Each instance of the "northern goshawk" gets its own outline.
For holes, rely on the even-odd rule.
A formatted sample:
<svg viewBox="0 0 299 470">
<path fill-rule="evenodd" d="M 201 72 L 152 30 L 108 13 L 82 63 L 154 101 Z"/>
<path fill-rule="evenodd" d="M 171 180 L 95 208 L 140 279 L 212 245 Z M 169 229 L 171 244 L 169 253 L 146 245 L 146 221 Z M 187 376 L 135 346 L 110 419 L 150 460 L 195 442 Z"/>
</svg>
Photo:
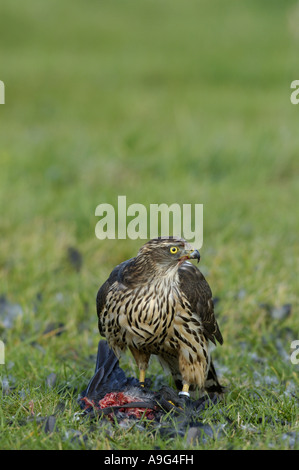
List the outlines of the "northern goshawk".
<svg viewBox="0 0 299 470">
<path fill-rule="evenodd" d="M 176 237 L 160 237 L 151 240 L 141 247 L 136 257 L 123 262 L 114 268 L 106 282 L 100 288 L 97 295 L 97 308 L 99 331 L 107 340 L 117 357 L 128 347 L 132 353 L 140 372 L 140 382 L 144 383 L 149 361 L 151 355 L 157 355 L 163 367 L 167 367 L 170 371 L 177 387 L 181 390 L 180 394 L 189 395 L 189 391 L 198 387 L 201 392 L 222 392 L 209 352 L 209 342 L 223 344 L 223 339 L 215 317 L 211 289 L 199 269 L 191 263 L 189 259 L 200 259 L 200 253 L 183 239 Z"/>
</svg>

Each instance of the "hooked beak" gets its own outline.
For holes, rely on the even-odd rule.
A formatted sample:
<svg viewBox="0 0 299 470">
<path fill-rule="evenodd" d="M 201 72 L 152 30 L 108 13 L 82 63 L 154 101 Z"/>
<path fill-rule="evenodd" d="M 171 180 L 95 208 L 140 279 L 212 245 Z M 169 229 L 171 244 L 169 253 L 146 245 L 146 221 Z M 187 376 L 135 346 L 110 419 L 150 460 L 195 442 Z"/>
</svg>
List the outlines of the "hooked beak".
<svg viewBox="0 0 299 470">
<path fill-rule="evenodd" d="M 188 259 L 197 259 L 198 263 L 200 260 L 200 254 L 198 250 L 186 250 L 184 255 L 180 258 L 180 261 L 184 261 Z"/>
</svg>

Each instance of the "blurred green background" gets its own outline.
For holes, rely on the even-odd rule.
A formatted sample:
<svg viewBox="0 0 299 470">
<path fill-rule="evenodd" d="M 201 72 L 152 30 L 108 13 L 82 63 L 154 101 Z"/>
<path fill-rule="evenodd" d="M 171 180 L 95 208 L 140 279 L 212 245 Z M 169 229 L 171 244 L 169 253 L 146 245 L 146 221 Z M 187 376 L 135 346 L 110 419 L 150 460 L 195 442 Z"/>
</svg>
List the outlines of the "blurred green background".
<svg viewBox="0 0 299 470">
<path fill-rule="evenodd" d="M 155 0 L 137 1 L 53 0 L 49 2 L 2 0 L 0 8 L 0 78 L 5 84 L 5 105 L 0 105 L 0 194 L 1 208 L 0 231 L 0 295 L 21 306 L 24 313 L 14 329 L 0 333 L 6 343 L 6 357 L 15 363 L 13 375 L 21 380 L 36 380 L 59 366 L 61 359 L 68 363 L 85 354 L 94 353 L 98 339 L 94 298 L 98 288 L 116 264 L 135 255 L 143 240 L 99 241 L 95 235 L 95 207 L 104 202 L 116 205 L 118 195 L 127 195 L 127 204 L 175 203 L 204 203 L 204 240 L 201 265 L 215 296 L 220 298 L 218 315 L 225 342 L 219 353 L 219 362 L 233 364 L 239 352 L 235 345 L 244 338 L 259 348 L 261 335 L 276 329 L 270 322 L 260 303 L 277 306 L 292 304 L 292 313 L 285 324 L 299 335 L 298 306 L 298 199 L 299 107 L 290 103 L 290 83 L 299 77 L 298 48 L 299 1 L 201 1 Z M 50 353 L 34 356 L 31 346 L 23 341 L 30 337 L 43 344 L 42 333 L 47 324 L 53 321 L 63 322 L 66 330 L 62 336 L 50 338 Z M 75 266 L 68 247 L 72 247 L 82 255 L 82 267 Z M 292 376 L 295 368 L 290 364 L 285 376 Z M 276 369 L 283 371 L 286 365 L 280 364 Z M 283 346 L 290 352 L 288 339 Z M 24 359 L 31 357 L 32 368 Z"/>
</svg>

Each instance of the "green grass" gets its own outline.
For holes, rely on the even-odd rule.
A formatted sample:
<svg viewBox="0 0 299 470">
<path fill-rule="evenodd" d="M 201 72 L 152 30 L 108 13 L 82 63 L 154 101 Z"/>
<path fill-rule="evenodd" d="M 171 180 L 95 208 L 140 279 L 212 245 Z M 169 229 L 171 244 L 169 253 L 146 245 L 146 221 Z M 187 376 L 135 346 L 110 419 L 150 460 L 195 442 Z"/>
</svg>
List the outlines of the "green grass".
<svg viewBox="0 0 299 470">
<path fill-rule="evenodd" d="M 298 293 L 298 195 L 299 107 L 290 104 L 290 83 L 298 77 L 298 38 L 293 20 L 298 14 L 298 2 L 220 1 L 211 2 L 145 1 L 84 2 L 79 0 L 42 4 L 34 0 L 19 4 L 4 0 L 0 6 L 1 54 L 0 80 L 5 83 L 6 103 L 0 107 L 0 192 L 1 210 L 0 233 L 0 294 L 13 304 L 19 304 L 23 312 L 11 329 L 0 327 L 0 339 L 5 342 L 6 364 L 0 366 L 0 380 L 10 382 L 11 390 L 0 399 L 0 449 L 154 449 L 182 449 L 189 448 L 233 449 L 299 448 L 298 425 L 298 367 L 280 353 L 279 343 L 290 356 L 292 340 L 299 338 Z M 219 301 L 217 313 L 225 343 L 213 353 L 228 390 L 225 402 L 205 412 L 205 422 L 223 424 L 221 435 L 204 443 L 187 444 L 184 437 L 168 438 L 134 428 L 130 432 L 101 422 L 92 424 L 74 414 L 80 411 L 76 399 L 93 373 L 98 336 L 95 303 L 96 291 L 116 264 L 136 254 L 141 240 L 97 240 L 94 232 L 97 219 L 94 214 L 97 205 L 106 202 L 116 205 L 118 195 L 127 195 L 127 203 L 191 203 L 204 203 L 204 240 L 201 267 Z M 292 314 L 282 322 L 270 319 L 262 304 L 278 306 L 292 303 Z M 74 246 L 83 256 L 82 268 L 78 273 L 67 257 L 68 246 Z M 39 418 L 56 414 L 58 431 L 46 435 Z M 131 375 L 137 371 L 129 354 L 121 364 Z M 43 333 L 51 325 L 65 325 L 61 335 Z M 51 372 L 58 374 L 55 388 L 47 388 L 45 382 Z M 161 374 L 158 364 L 152 362 L 149 375 Z M 71 430 L 81 431 L 78 439 Z"/>
</svg>

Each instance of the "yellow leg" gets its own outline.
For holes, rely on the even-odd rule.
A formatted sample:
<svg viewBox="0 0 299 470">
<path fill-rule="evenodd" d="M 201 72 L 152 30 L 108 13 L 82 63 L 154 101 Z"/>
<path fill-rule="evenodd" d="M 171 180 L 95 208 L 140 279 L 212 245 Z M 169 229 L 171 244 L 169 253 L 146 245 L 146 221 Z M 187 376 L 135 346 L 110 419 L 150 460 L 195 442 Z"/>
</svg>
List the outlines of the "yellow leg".
<svg viewBox="0 0 299 470">
<path fill-rule="evenodd" d="M 179 392 L 179 395 L 182 395 L 190 397 L 189 390 L 189 384 L 185 384 L 187 383 L 183 384 L 183 387 L 181 392 Z"/>
<path fill-rule="evenodd" d="M 141 386 L 145 387 L 144 386 L 145 378 L 145 371 L 144 369 L 140 369 L 139 382 L 140 380 Z"/>
</svg>

